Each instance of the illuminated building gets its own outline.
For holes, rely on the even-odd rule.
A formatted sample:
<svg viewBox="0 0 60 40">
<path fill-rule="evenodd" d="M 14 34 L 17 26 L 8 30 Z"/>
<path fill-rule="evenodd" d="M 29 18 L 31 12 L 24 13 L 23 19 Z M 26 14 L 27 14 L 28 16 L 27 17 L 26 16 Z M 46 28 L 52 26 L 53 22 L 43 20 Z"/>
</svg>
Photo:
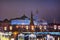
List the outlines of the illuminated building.
<svg viewBox="0 0 60 40">
<path fill-rule="evenodd" d="M 11 19 L 11 25 L 29 25 L 30 23 L 30 18 L 26 17 L 25 14 L 23 16 L 19 18 Z M 37 25 L 35 21 L 34 20 L 34 24 Z"/>
<path fill-rule="evenodd" d="M 18 40 L 19 40 L 21 39 L 24 40 L 24 38 L 26 35 L 25 35 L 25 32 L 27 34 L 27 37 L 29 35 L 29 39 L 32 39 L 32 40 L 35 39 L 36 40 L 36 39 L 39 40 L 40 39 L 40 40 L 45 40 L 45 39 L 50 40 L 51 39 L 51 40 L 54 40 L 55 38 L 57 38 L 58 40 L 60 40 L 60 37 L 59 37 L 60 35 L 59 34 L 60 34 L 60 33 L 58 33 L 58 32 L 60 32 L 60 24 L 55 24 L 53 23 L 53 24 L 50 23 L 50 24 L 47 23 L 47 21 L 44 20 L 44 19 L 40 19 L 38 18 L 38 15 L 36 16 L 37 18 L 35 18 L 33 17 L 33 13 L 31 12 L 31 17 L 29 18 L 25 14 L 22 17 L 19 18 L 14 18 L 10 20 L 7 20 L 7 19 L 3 20 L 3 21 L 0 21 L 0 32 L 3 32 L 2 35 L 7 36 L 6 40 L 9 36 L 11 40 L 16 40 L 17 37 L 18 35 Z M 48 35 L 48 33 L 52 35 Z M 57 32 L 57 33 L 54 33 L 54 32 Z M 47 35 L 47 38 L 46 38 L 46 35 Z M 2 38 L 5 39 L 5 37 Z M 14 37 L 12 38 L 12 36 Z M 32 36 L 34 37 L 32 38 Z M 53 39 L 51 39 L 52 37 Z M 48 37 L 51 37 L 51 38 Z M 1 35 L 1 33 L 0 34 Z M 21 34 L 21 33 L 23 33 Z M 32 33 L 32 34 L 31 33 Z M 5 35 L 4 34 L 5 34 Z M 31 34 L 31 35 L 30 34 Z M 59 35 L 59 36 L 58 36 Z M 57 36 L 57 37 L 56 37 Z M 0 38 L 1 39 L 1 38 Z"/>
</svg>

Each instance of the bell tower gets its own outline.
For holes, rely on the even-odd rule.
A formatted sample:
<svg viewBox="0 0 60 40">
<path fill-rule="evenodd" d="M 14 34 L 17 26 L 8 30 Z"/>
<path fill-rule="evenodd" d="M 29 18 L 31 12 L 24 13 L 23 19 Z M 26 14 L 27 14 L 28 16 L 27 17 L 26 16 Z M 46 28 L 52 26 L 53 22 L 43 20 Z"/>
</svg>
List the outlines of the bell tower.
<svg viewBox="0 0 60 40">
<path fill-rule="evenodd" d="M 33 17 L 32 10 L 31 12 L 30 23 L 30 31 L 33 32 L 34 32 L 35 27 L 34 26 Z"/>
<path fill-rule="evenodd" d="M 34 25 L 33 19 L 33 15 L 31 11 L 30 23 L 30 25 Z"/>
</svg>

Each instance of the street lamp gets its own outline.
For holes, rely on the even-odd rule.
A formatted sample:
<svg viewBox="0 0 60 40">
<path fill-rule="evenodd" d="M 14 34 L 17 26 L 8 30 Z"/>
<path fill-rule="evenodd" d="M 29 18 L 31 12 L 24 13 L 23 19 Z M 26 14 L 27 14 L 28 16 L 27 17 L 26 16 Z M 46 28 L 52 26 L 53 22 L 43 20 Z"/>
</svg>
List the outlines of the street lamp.
<svg viewBox="0 0 60 40">
<path fill-rule="evenodd" d="M 15 37 L 18 33 L 17 31 L 16 31 L 12 33 L 14 34 Z"/>
</svg>

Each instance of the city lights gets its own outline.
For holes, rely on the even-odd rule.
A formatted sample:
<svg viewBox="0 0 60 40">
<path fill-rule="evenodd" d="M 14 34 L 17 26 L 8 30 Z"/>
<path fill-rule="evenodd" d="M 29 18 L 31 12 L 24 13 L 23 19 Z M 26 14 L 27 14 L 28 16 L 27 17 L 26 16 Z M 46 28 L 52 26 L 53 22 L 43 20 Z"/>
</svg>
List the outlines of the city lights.
<svg viewBox="0 0 60 40">
<path fill-rule="evenodd" d="M 60 30 L 60 26 L 58 26 L 59 31 Z"/>
<path fill-rule="evenodd" d="M 24 34 L 20 33 L 18 36 L 18 40 L 24 40 Z"/>
<path fill-rule="evenodd" d="M 42 29 L 42 26 L 40 24 L 39 28 Z"/>
<path fill-rule="evenodd" d="M 17 35 L 19 33 L 16 31 L 12 33 L 15 35 Z"/>
<path fill-rule="evenodd" d="M 54 29 L 56 30 L 57 29 L 57 25 L 54 25 Z"/>
<path fill-rule="evenodd" d="M 32 16 L 28 17 L 25 15 L 23 15 L 23 16 L 19 18 L 15 18 L 8 20 L 6 19 L 2 21 L 0 21 L 0 40 L 56 40 L 54 39 L 59 40 L 60 40 L 60 24 L 56 23 L 48 23 L 47 20 L 43 19 L 38 18 L 40 19 L 38 19 L 34 18 L 36 19 L 33 18 L 34 16 L 32 12 L 31 11 L 31 15 Z"/>
<path fill-rule="evenodd" d="M 34 30 L 34 26 L 31 26 L 31 29 Z"/>
<path fill-rule="evenodd" d="M 4 33 L 0 32 L 0 40 L 9 40 L 9 37 L 5 37 L 9 35 L 6 33 Z M 4 35 L 4 36 L 3 37 L 3 35 Z"/>
<path fill-rule="evenodd" d="M 7 30 L 7 27 L 4 27 L 4 30 Z"/>
<path fill-rule="evenodd" d="M 12 26 L 10 26 L 10 30 L 12 30 Z"/>
<path fill-rule="evenodd" d="M 36 35 L 32 34 L 29 35 L 29 40 L 36 40 Z"/>
<path fill-rule="evenodd" d="M 19 28 L 19 26 L 16 26 L 16 28 Z"/>
<path fill-rule="evenodd" d="M 14 38 L 11 38 L 11 40 L 14 40 Z"/>
<path fill-rule="evenodd" d="M 28 30 L 28 26 L 26 26 L 27 31 Z"/>
<path fill-rule="evenodd" d="M 46 29 L 46 27 L 48 26 L 44 26 L 45 31 Z"/>
</svg>

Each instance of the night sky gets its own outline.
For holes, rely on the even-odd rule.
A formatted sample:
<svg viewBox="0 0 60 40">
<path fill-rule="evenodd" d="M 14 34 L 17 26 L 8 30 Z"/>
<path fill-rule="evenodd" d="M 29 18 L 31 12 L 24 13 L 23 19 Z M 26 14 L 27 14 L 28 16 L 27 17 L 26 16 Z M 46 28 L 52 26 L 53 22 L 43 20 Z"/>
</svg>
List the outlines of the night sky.
<svg viewBox="0 0 60 40">
<path fill-rule="evenodd" d="M 31 11 L 32 11 L 35 16 L 36 14 L 36 10 L 38 10 L 39 15 L 38 13 L 39 17 L 39 19 L 40 19 L 44 17 L 47 21 L 52 22 L 54 18 L 55 20 L 56 18 L 56 21 L 60 23 L 60 1 L 58 0 L 9 0 L 7 1 L 0 1 L 0 20 L 2 20 L 6 18 L 10 19 L 13 18 L 20 17 L 24 14 L 26 14 L 26 16 L 30 17 Z"/>
</svg>

